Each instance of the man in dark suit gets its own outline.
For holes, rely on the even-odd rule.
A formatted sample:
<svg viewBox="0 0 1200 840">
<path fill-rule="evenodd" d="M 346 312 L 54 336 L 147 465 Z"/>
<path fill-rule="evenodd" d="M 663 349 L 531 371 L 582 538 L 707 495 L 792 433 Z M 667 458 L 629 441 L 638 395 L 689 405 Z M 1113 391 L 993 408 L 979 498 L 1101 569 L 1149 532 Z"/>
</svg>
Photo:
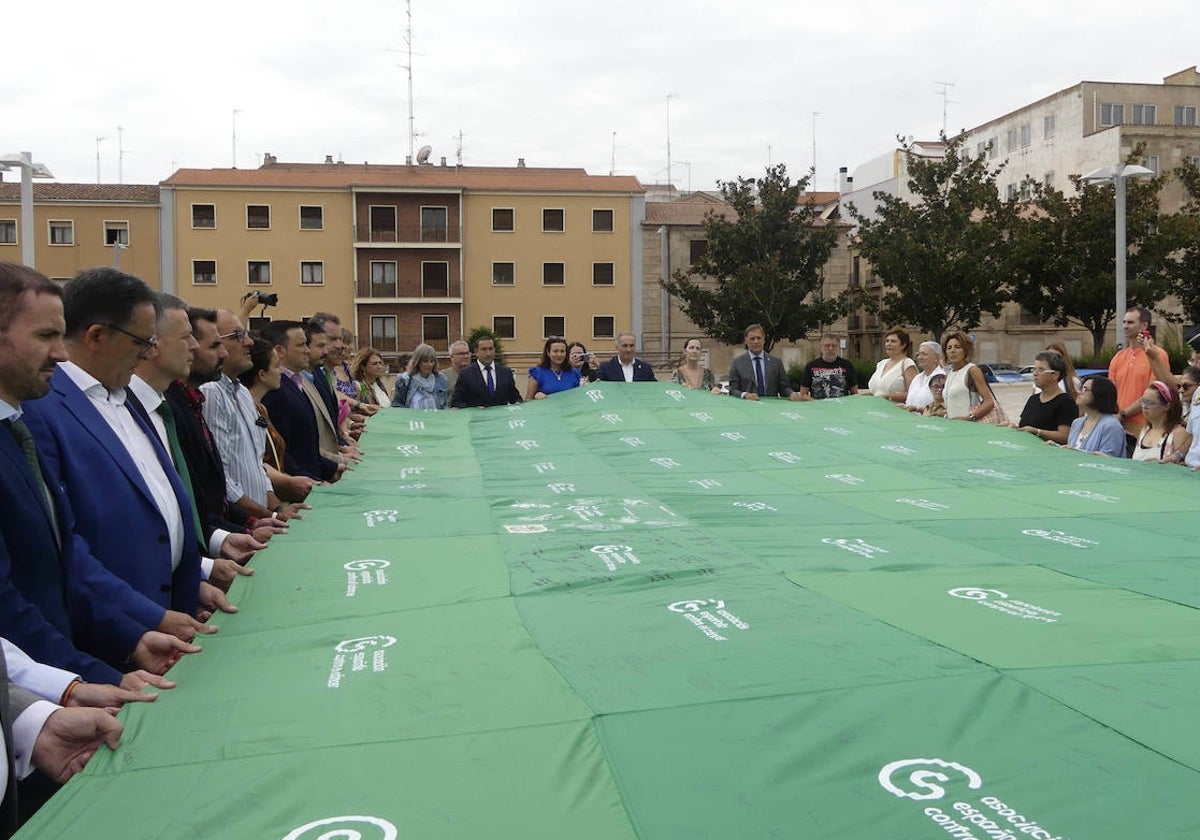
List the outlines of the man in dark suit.
<svg viewBox="0 0 1200 840">
<path fill-rule="evenodd" d="M 21 412 L 23 401 L 34 401 L 46 394 L 56 363 L 67 359 L 63 338 L 65 328 L 60 288 L 35 271 L 10 263 L 0 263 L 0 434 L 0 530 L 0 633 L 25 649 L 37 660 L 79 674 L 91 682 L 108 682 L 137 690 L 147 685 L 168 688 L 172 683 L 144 670 L 123 675 L 114 667 L 131 661 L 160 675 L 185 653 L 199 649 L 152 629 L 163 619 L 163 609 L 110 572 L 93 557 L 85 541 L 73 535 L 73 514 L 59 484 L 43 480 L 44 470 Z"/>
<path fill-rule="evenodd" d="M 484 336 L 477 339 L 475 350 L 477 362 L 460 371 L 451 399 L 451 408 L 487 407 L 518 403 L 523 401 L 515 382 L 511 369 L 495 361 L 495 342 L 490 336 Z"/>
<path fill-rule="evenodd" d="M 302 475 L 316 480 L 337 481 L 344 470 L 344 464 L 323 455 L 320 450 L 319 433 L 314 407 L 304 392 L 302 372 L 309 368 L 309 353 L 304 326 L 296 321 L 278 320 L 270 323 L 262 330 L 262 337 L 274 346 L 281 362 L 281 387 L 263 396 L 262 404 L 269 412 L 271 421 L 286 442 L 284 461 L 285 472 L 291 475 Z"/>
<path fill-rule="evenodd" d="M 66 346 L 71 361 L 60 363 L 52 376 L 49 395 L 26 406 L 26 418 L 44 464 L 47 482 L 63 486 L 75 517 L 75 533 L 84 539 L 93 557 L 164 611 L 157 628 L 189 641 L 196 631 L 216 631 L 194 619 L 201 594 L 200 560 L 188 496 L 156 434 L 126 405 L 126 389 L 138 360 L 156 346 L 157 313 L 154 293 L 139 279 L 112 268 L 84 270 L 66 285 L 63 295 Z"/>
<path fill-rule="evenodd" d="M 747 353 L 734 359 L 731 365 L 729 376 L 729 394 L 737 399 L 758 400 L 763 397 L 784 397 L 797 402 L 802 396 L 790 387 L 782 361 L 776 357 L 764 352 L 765 342 L 765 331 L 760 324 L 752 324 L 743 332 Z"/>
<path fill-rule="evenodd" d="M 635 357 L 637 342 L 636 336 L 631 332 L 622 332 L 616 338 L 617 355 L 599 366 L 597 379 L 603 381 L 624 382 L 657 381 L 651 365 Z"/>
</svg>

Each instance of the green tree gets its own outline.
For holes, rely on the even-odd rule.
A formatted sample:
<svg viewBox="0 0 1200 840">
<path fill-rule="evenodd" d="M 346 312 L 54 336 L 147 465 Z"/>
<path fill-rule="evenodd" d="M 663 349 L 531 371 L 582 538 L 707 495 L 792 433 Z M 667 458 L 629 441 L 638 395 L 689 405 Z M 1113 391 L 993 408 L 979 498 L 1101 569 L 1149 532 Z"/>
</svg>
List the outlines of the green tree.
<svg viewBox="0 0 1200 840">
<path fill-rule="evenodd" d="M 1003 167 L 989 168 L 986 156 L 961 157 L 962 138 L 948 140 L 941 158 L 920 157 L 913 153 L 910 143 L 902 142 L 908 173 L 907 186 L 913 197 L 912 202 L 882 191 L 873 193 L 878 204 L 873 218 L 864 218 L 852 203 L 848 210 L 859 223 L 860 249 L 885 287 L 880 298 L 866 305 L 889 325 L 914 325 L 938 338 L 952 325 L 971 330 L 980 324 L 983 313 L 998 314 L 1008 298 L 1013 268 L 1010 236 L 1016 217 L 1013 203 L 1000 200 L 996 180 Z"/>
<path fill-rule="evenodd" d="M 1033 199 L 1020 224 L 1016 239 L 1019 273 L 1012 297 L 1027 310 L 1059 327 L 1075 324 L 1090 330 L 1094 353 L 1100 352 L 1110 323 L 1125 313 L 1115 313 L 1115 192 L 1112 184 L 1084 184 L 1076 174 L 1071 179 L 1077 191 L 1073 196 L 1033 183 Z M 1154 306 L 1171 291 L 1172 253 L 1180 247 L 1178 223 L 1160 211 L 1159 194 L 1167 176 L 1127 180 L 1127 305 Z M 1129 163 L 1141 156 L 1136 149 Z"/>
<path fill-rule="evenodd" d="M 828 261 L 837 242 L 837 227 L 818 219 L 812 205 L 799 205 L 799 197 L 810 181 L 806 176 L 793 184 L 782 163 L 767 168 L 762 178 L 718 182 L 722 196 L 737 214 L 729 219 L 710 212 L 704 222 L 708 250 L 684 272 L 678 271 L 663 286 L 671 294 L 681 299 L 681 309 L 707 334 L 729 344 L 741 344 L 745 327 L 756 322 L 764 326 L 768 351 L 778 340 L 800 340 L 810 331 L 835 320 L 845 310 L 841 299 L 827 299 L 823 293 L 823 267 Z M 701 283 L 704 277 L 716 278 L 715 288 Z"/>
<path fill-rule="evenodd" d="M 495 360 L 500 364 L 504 364 L 505 360 L 502 341 L 500 337 L 494 332 L 492 328 L 485 325 L 479 325 L 470 330 L 465 339 L 472 354 L 475 353 L 476 344 L 480 338 L 490 338 L 493 340 L 496 352 Z"/>
<path fill-rule="evenodd" d="M 1187 191 L 1189 198 L 1179 213 L 1170 219 L 1170 225 L 1174 233 L 1185 244 L 1173 260 L 1171 290 L 1179 299 L 1185 319 L 1192 324 L 1200 324 L 1200 166 L 1188 159 L 1175 173 Z"/>
</svg>

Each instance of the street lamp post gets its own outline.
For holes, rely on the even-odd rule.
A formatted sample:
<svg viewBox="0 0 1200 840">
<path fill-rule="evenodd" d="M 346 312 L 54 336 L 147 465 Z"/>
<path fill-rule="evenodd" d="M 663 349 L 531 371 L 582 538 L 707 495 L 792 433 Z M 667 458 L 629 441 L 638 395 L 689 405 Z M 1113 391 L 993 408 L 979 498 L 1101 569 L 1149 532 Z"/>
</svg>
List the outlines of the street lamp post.
<svg viewBox="0 0 1200 840">
<path fill-rule="evenodd" d="M 1116 338 L 1114 346 L 1120 346 L 1123 337 L 1122 320 L 1126 310 L 1127 285 L 1126 272 L 1127 247 L 1126 224 L 1126 182 L 1128 178 L 1154 176 L 1155 172 L 1145 167 L 1133 164 L 1120 164 L 1113 167 L 1104 167 L 1083 175 L 1081 180 L 1090 183 L 1103 183 L 1108 182 L 1114 184 L 1115 198 L 1115 321 Z"/>
<path fill-rule="evenodd" d="M 35 244 L 34 225 L 33 178 L 53 178 L 54 176 L 44 164 L 33 162 L 31 152 L 24 151 L 19 153 L 9 153 L 0 157 L 0 170 L 7 171 L 14 167 L 19 167 L 21 171 L 20 210 L 20 228 L 22 263 L 31 268 L 35 267 Z"/>
</svg>

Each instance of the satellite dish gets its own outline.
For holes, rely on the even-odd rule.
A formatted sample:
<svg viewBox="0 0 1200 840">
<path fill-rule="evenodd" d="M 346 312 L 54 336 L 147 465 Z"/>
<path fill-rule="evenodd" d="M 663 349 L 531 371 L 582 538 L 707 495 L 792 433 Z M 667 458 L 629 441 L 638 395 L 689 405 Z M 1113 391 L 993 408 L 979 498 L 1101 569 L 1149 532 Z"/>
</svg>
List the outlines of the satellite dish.
<svg viewBox="0 0 1200 840">
<path fill-rule="evenodd" d="M 432 150 L 431 146 L 427 145 L 423 145 L 418 151 L 416 159 L 418 164 L 425 164 L 428 160 L 431 154 Z"/>
</svg>

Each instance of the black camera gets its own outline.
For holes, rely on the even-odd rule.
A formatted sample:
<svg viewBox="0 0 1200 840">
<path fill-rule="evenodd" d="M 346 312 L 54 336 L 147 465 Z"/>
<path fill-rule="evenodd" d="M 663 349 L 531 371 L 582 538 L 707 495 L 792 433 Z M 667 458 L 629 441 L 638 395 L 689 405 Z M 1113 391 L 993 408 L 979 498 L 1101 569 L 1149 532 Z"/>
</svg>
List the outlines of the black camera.
<svg viewBox="0 0 1200 840">
<path fill-rule="evenodd" d="M 277 306 L 278 302 L 278 293 L 267 293 L 252 291 L 243 296 L 242 301 L 254 296 L 257 304 L 266 307 L 273 306 Z"/>
</svg>

